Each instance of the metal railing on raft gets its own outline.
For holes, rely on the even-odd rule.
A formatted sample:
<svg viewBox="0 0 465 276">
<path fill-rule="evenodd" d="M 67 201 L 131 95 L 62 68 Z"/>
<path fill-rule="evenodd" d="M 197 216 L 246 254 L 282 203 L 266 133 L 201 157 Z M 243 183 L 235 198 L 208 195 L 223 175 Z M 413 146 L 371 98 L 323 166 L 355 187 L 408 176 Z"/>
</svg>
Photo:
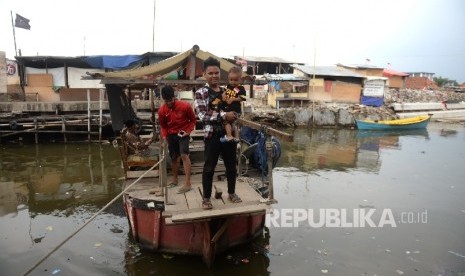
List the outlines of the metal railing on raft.
<svg viewBox="0 0 465 276">
<path fill-rule="evenodd" d="M 268 184 L 269 194 L 267 203 L 271 204 L 275 202 L 274 196 L 272 171 L 273 167 L 273 149 L 272 136 L 274 136 L 285 141 L 292 142 L 293 140 L 293 135 L 285 132 L 280 131 L 268 126 L 247 120 L 242 118 L 238 118 L 237 121 L 238 125 L 246 126 L 264 133 L 266 141 L 265 144 L 267 155 L 267 164 L 269 177 L 268 178 Z M 242 169 L 241 158 L 238 158 L 238 171 L 240 176 L 242 173 Z M 242 156 L 242 148 L 241 146 L 239 156 Z"/>
</svg>

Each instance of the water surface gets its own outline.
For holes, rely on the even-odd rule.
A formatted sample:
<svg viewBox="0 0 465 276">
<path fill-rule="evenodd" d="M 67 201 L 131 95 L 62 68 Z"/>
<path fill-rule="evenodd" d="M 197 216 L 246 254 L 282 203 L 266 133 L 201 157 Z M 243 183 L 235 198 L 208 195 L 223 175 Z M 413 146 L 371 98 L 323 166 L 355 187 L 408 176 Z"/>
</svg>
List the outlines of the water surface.
<svg viewBox="0 0 465 276">
<path fill-rule="evenodd" d="M 315 227 L 303 222 L 296 227 L 279 227 L 275 225 L 266 228 L 264 235 L 249 245 L 234 249 L 218 256 L 214 267 L 208 270 L 198 258 L 160 254 L 144 251 L 131 239 L 127 221 L 119 201 L 114 204 L 37 268 L 31 275 L 129 275 L 186 275 L 190 274 L 209 275 L 325 275 L 465 275 L 465 169 L 465 132 L 463 126 L 433 123 L 424 131 L 385 134 L 332 129 L 294 130 L 294 143 L 283 143 L 283 152 L 274 174 L 275 197 L 280 201 L 274 207 L 276 212 L 299 210 L 346 210 L 352 220 L 354 211 L 375 209 L 372 219 L 378 223 L 382 210 L 391 210 L 396 226 L 388 225 L 381 227 Z M 64 144 L 25 145 L 21 144 L 2 144 L 0 158 L 0 263 L 3 275 L 19 275 L 25 272 L 121 191 L 123 173 L 117 150 L 110 145 Z"/>
</svg>

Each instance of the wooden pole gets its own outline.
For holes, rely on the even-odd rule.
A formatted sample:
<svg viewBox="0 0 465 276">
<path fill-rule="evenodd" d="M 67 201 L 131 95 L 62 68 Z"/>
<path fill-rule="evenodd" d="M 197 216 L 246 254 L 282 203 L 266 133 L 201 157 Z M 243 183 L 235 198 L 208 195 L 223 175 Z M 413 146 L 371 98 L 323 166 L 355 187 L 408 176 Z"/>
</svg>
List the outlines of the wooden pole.
<svg viewBox="0 0 465 276">
<path fill-rule="evenodd" d="M 152 37 L 152 52 L 154 52 L 155 38 L 155 23 L 156 7 L 156 0 L 154 0 L 153 15 L 153 28 L 152 32 L 153 30 Z"/>
<path fill-rule="evenodd" d="M 62 131 L 65 144 L 66 142 L 67 144 L 66 128 L 66 120 L 64 115 L 62 118 Z"/>
<path fill-rule="evenodd" d="M 95 183 L 95 181 L 93 171 L 92 158 L 92 154 L 90 146 L 92 145 L 88 144 L 88 160 L 89 174 L 91 182 L 92 187 Z"/>
<path fill-rule="evenodd" d="M 88 110 L 87 114 L 88 124 L 87 122 L 88 130 L 88 142 L 92 141 L 91 140 L 91 136 L 90 131 L 91 133 L 91 127 L 90 123 L 91 119 L 91 111 L 90 94 L 90 89 L 87 89 L 87 98 Z"/>
<path fill-rule="evenodd" d="M 312 103 L 312 124 L 314 127 L 315 123 L 315 105 L 314 103 L 316 98 L 315 95 L 315 83 L 316 65 L 316 32 L 315 35 L 315 40 L 314 51 L 313 70 L 313 74 L 312 81 L 313 79 L 312 88 L 312 98 L 313 96 Z"/>
<path fill-rule="evenodd" d="M 16 43 L 15 28 L 13 18 L 12 12 L 10 9 L 11 18 L 13 33 L 14 42 L 15 52 L 16 57 L 17 55 L 17 47 Z"/>
<path fill-rule="evenodd" d="M 103 89 L 99 89 L 99 141 L 101 144 L 102 138 L 102 129 L 103 111 L 103 101 L 102 97 L 103 93 Z"/>
<path fill-rule="evenodd" d="M 274 197 L 273 180 L 273 176 L 272 171 L 273 169 L 272 165 L 273 161 L 273 146 L 272 142 L 271 137 L 270 135 L 267 135 L 266 139 L 266 143 L 268 172 L 269 191 L 269 195 L 268 198 L 270 202 L 274 201 Z"/>
<path fill-rule="evenodd" d="M 38 144 L 38 128 L 37 121 L 37 117 L 34 118 L 34 122 L 35 138 L 35 143 Z"/>
<path fill-rule="evenodd" d="M 286 141 L 292 142 L 293 140 L 293 135 L 274 129 L 270 127 L 265 127 L 262 125 L 252 121 L 241 118 L 237 118 L 237 122 L 242 125 L 250 127 L 257 130 L 262 130 L 266 133 L 264 134 L 275 136 Z"/>
</svg>

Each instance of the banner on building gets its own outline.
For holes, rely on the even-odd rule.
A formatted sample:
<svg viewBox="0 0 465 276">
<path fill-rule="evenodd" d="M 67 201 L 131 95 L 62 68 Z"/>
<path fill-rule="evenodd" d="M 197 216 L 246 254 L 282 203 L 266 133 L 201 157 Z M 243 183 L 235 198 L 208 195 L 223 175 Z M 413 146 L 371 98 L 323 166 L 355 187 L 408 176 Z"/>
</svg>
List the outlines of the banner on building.
<svg viewBox="0 0 465 276">
<path fill-rule="evenodd" d="M 383 79 L 374 79 L 372 80 L 366 80 L 364 85 L 363 92 L 363 96 L 374 97 L 384 97 L 385 80 Z"/>
</svg>

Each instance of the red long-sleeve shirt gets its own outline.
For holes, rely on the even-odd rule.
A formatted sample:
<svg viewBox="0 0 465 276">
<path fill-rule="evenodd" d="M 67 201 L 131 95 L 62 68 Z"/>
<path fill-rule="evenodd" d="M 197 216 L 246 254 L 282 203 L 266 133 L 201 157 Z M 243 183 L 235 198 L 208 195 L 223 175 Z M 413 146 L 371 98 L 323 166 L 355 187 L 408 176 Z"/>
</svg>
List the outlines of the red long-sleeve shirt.
<svg viewBox="0 0 465 276">
<path fill-rule="evenodd" d="M 158 111 L 158 118 L 161 129 L 161 135 L 164 140 L 168 134 L 176 134 L 182 130 L 190 134 L 195 128 L 196 121 L 196 117 L 192 107 L 186 102 L 175 99 L 174 103 L 172 108 L 168 108 L 164 103 Z"/>
</svg>

